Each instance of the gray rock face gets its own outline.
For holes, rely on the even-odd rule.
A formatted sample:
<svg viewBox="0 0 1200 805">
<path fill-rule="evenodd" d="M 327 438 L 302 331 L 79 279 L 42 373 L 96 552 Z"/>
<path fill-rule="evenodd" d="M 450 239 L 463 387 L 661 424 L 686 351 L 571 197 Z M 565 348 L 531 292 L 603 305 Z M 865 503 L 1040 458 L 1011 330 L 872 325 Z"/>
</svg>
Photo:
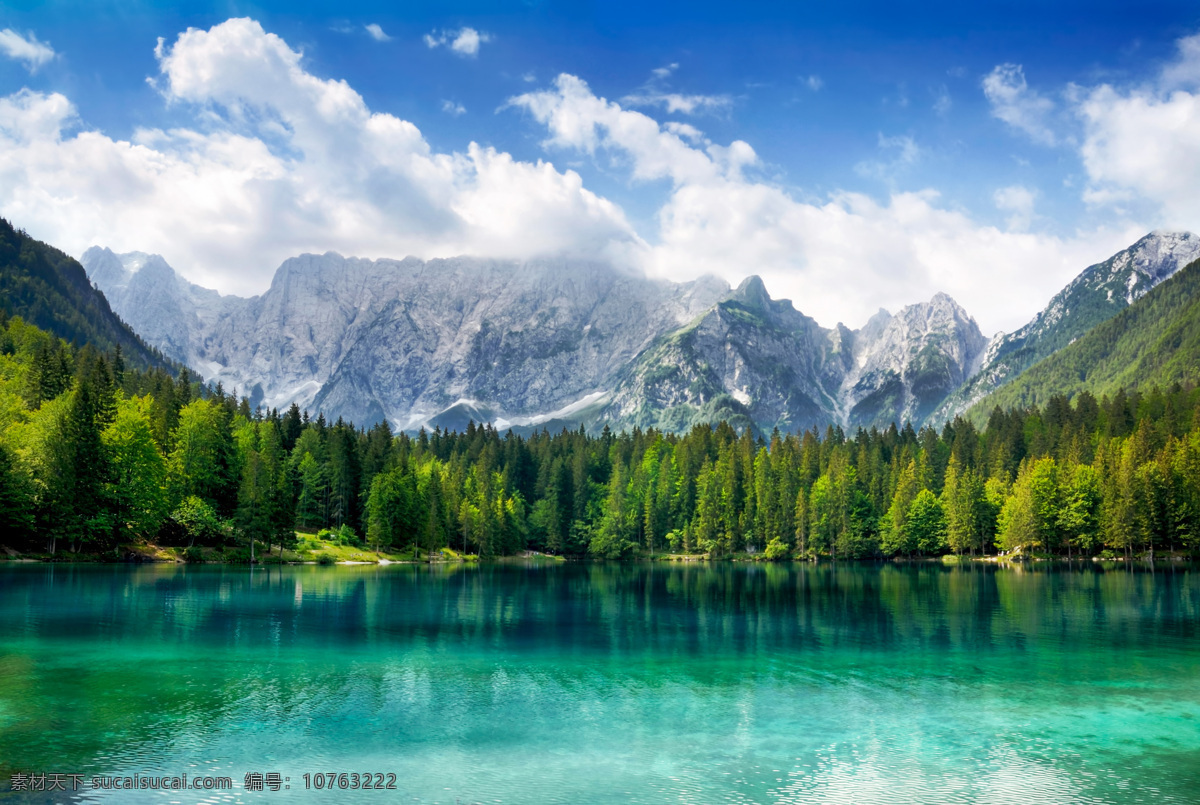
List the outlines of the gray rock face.
<svg viewBox="0 0 1200 805">
<path fill-rule="evenodd" d="M 104 293 L 113 309 L 150 345 L 161 350 L 167 357 L 200 370 L 203 364 L 198 336 L 221 319 L 246 304 L 247 300 L 229 296 L 223 297 L 214 291 L 189 283 L 178 275 L 160 256 L 136 252 L 118 255 L 107 249 L 92 247 L 83 255 L 81 262 L 95 286 Z"/>
<path fill-rule="evenodd" d="M 611 389 L 615 376 L 658 335 L 690 320 L 728 293 L 728 285 L 711 277 L 680 285 L 622 273 L 607 265 L 547 260 L 518 265 L 503 262 L 458 259 L 430 261 L 400 293 L 393 293 L 370 323 L 357 332 L 313 403 L 316 407 L 365 422 L 380 411 L 401 427 L 414 427 L 457 405 L 494 415 L 488 419 L 510 424 L 532 424 L 554 416 L 566 408 L 586 404 Z"/>
<path fill-rule="evenodd" d="M 882 310 L 857 332 L 840 325 L 828 331 L 794 309 L 789 301 L 771 301 L 757 276 L 751 278 L 700 319 L 658 340 L 625 375 L 603 417 L 622 425 L 682 430 L 698 422 L 725 419 L 766 429 L 792 430 L 837 423 L 847 426 L 884 427 L 894 421 L 919 423 L 976 365 L 986 343 L 974 321 L 950 298 L 941 293 L 930 302 L 907 307 L 894 317 Z"/>
<path fill-rule="evenodd" d="M 621 370 L 656 337 L 694 318 L 730 292 L 726 283 L 711 277 L 677 284 L 626 273 L 604 264 L 561 260 L 518 262 L 460 258 L 445 260 L 364 260 L 332 254 L 299 256 L 283 262 L 266 294 L 252 298 L 223 297 L 183 281 L 160 257 L 92 248 L 84 256 L 85 269 L 124 319 L 168 354 L 199 371 L 206 378 L 274 408 L 296 403 L 365 424 L 385 418 L 402 427 L 415 426 L 462 402 L 488 410 L 496 420 L 525 425 L 557 415 L 575 415 L 598 401 Z"/>
<path fill-rule="evenodd" d="M 999 333 L 989 342 L 978 371 L 934 411 L 928 421 L 936 425 L 964 412 L 989 394 L 1044 358 L 1066 346 L 1098 324 L 1111 318 L 1182 268 L 1200 257 L 1200 237 L 1188 232 L 1154 231 L 1104 262 L 1089 267 L 1051 299 L 1050 303 L 1027 324 L 1012 333 Z"/>
<path fill-rule="evenodd" d="M 428 424 L 460 427 L 472 418 L 502 427 L 584 423 L 683 430 L 698 422 L 726 419 L 742 425 L 792 430 L 835 423 L 848 427 L 887 427 L 891 422 L 939 425 L 1009 379 L 1128 305 L 1200 254 L 1200 238 L 1190 234 L 1154 232 L 1109 260 L 1085 270 L 1022 330 L 986 341 L 966 312 L 944 293 L 893 314 L 881 310 L 860 329 L 824 329 L 785 300 L 772 300 L 758 277 L 750 277 L 735 290 L 711 276 L 684 284 L 651 279 L 600 263 L 555 258 L 520 262 L 465 258 L 441 260 L 363 260 L 330 253 L 295 257 L 281 264 L 267 293 L 250 299 L 225 297 L 182 280 L 159 256 L 92 248 L 82 262 L 117 312 L 149 342 L 213 380 L 274 408 L 293 403 L 365 425 L 385 419 L 403 429 Z"/>
<path fill-rule="evenodd" d="M 891 423 L 909 421 L 919 425 L 951 393 L 979 368 L 987 343 L 974 320 L 948 295 L 939 292 L 930 302 L 906 307 L 896 315 L 883 319 L 884 311 L 872 318 L 855 339 L 852 365 L 838 389 L 846 424 L 886 428 Z"/>
</svg>

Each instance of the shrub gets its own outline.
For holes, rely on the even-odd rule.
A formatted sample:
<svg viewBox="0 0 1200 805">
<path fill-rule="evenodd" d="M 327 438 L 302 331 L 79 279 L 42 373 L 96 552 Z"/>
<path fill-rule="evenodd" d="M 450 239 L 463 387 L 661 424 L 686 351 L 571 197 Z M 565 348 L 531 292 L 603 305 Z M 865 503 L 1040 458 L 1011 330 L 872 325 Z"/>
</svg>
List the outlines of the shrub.
<svg viewBox="0 0 1200 805">
<path fill-rule="evenodd" d="M 764 557 L 770 561 L 779 561 L 789 558 L 789 548 L 777 536 L 769 542 L 764 551 Z"/>
<path fill-rule="evenodd" d="M 193 546 L 188 548 L 184 552 L 184 558 L 187 563 L 204 563 L 203 550 L 198 546 Z"/>
<path fill-rule="evenodd" d="M 224 526 L 211 505 L 197 496 L 189 496 L 183 500 L 172 514 L 170 518 L 189 540 L 197 542 L 215 542 L 225 536 Z"/>
<path fill-rule="evenodd" d="M 337 531 L 337 537 L 339 545 L 348 546 L 361 547 L 361 541 L 353 528 L 346 524 L 342 524 Z"/>
<path fill-rule="evenodd" d="M 333 565 L 337 562 L 333 554 L 323 553 L 317 557 L 317 563 L 320 565 Z"/>
</svg>

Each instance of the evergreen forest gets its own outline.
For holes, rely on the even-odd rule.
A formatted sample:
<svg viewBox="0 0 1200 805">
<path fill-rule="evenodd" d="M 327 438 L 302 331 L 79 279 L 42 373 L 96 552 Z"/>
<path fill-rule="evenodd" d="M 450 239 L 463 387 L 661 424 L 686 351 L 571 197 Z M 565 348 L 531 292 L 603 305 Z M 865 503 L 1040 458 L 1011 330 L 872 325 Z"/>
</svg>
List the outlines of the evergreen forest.
<svg viewBox="0 0 1200 805">
<path fill-rule="evenodd" d="M 129 544 L 258 547 L 259 554 L 296 545 L 297 533 L 330 528 L 372 549 L 435 557 L 444 549 L 485 558 L 531 551 L 580 558 L 616 559 L 686 554 L 770 559 L 848 559 L 1005 554 L 1124 558 L 1200 553 L 1200 390 L 1187 384 L 1106 395 L 1051 396 L 1042 407 L 992 411 L 982 431 L 964 418 L 936 430 L 899 426 L 846 433 L 836 426 L 803 432 L 762 434 L 724 424 L 696 426 L 683 435 L 647 430 L 586 432 L 584 428 L 520 436 L 470 424 L 463 432 L 394 433 L 385 422 L 366 429 L 307 415 L 294 405 L 286 411 L 252 409 L 246 399 L 160 366 L 131 369 L 119 349 L 78 348 L 17 317 L 0 319 L 0 543 L 12 552 L 116 557 Z"/>
</svg>

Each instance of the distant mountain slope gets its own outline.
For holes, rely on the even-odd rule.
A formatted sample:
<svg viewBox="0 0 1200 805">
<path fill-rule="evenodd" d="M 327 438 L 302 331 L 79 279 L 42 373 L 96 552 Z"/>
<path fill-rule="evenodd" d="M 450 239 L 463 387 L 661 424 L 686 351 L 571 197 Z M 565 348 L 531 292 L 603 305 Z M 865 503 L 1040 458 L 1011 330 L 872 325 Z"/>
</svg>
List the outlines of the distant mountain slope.
<svg viewBox="0 0 1200 805">
<path fill-rule="evenodd" d="M 453 423 L 470 419 L 521 424 L 550 417 L 562 409 L 578 410 L 614 385 L 614 377 L 657 336 L 689 320 L 729 293 L 728 285 L 709 276 L 688 283 L 673 283 L 624 272 L 606 264 L 550 259 L 518 263 L 455 257 L 448 260 L 410 261 L 392 284 L 374 295 L 380 307 L 361 316 L 313 403 L 317 409 L 367 422 L 382 414 L 401 427 L 412 427 L 426 421 Z"/>
<path fill-rule="evenodd" d="M 1190 233 L 1154 231 L 1104 262 L 1089 267 L 1051 299 L 1047 307 L 1025 326 L 1012 333 L 999 335 L 989 343 L 980 371 L 944 402 L 928 420 L 935 426 L 966 410 L 992 392 L 1021 375 L 1025 370 L 1079 338 L 1100 323 L 1113 317 L 1186 265 L 1200 257 L 1200 237 Z"/>
<path fill-rule="evenodd" d="M 973 319 L 948 295 L 939 292 L 930 302 L 906 306 L 894 317 L 881 310 L 854 336 L 852 364 L 839 390 L 846 425 L 885 428 L 892 423 L 911 422 L 919 426 L 953 392 L 978 369 L 988 343 Z"/>
<path fill-rule="evenodd" d="M 205 378 L 271 406 L 283 407 L 293 402 L 365 425 L 385 418 L 398 427 L 411 427 L 444 415 L 447 422 L 482 413 L 497 421 L 526 424 L 568 408 L 611 386 L 612 377 L 656 336 L 686 322 L 729 293 L 728 284 L 708 276 L 686 284 L 655 280 L 599 263 L 551 258 L 521 262 L 464 257 L 434 260 L 366 260 L 333 254 L 303 255 L 284 261 L 264 295 L 247 299 L 216 294 L 184 281 L 159 256 L 92 248 L 83 257 L 95 283 L 112 295 L 115 307 L 142 332 L 201 371 Z"/>
<path fill-rule="evenodd" d="M 205 378 L 277 408 L 293 402 L 365 425 L 384 419 L 401 428 L 439 425 L 459 428 L 471 419 L 519 429 L 580 424 L 651 425 L 678 432 L 697 422 L 728 419 L 762 428 L 800 428 L 831 423 L 885 426 L 895 418 L 919 420 L 975 369 L 985 342 L 973 320 L 945 294 L 891 316 L 884 311 L 860 332 L 840 326 L 828 331 L 784 300 L 771 300 L 760 278 L 750 277 L 735 291 L 711 276 L 682 284 L 654 279 L 602 263 L 551 258 L 520 262 L 463 257 L 440 260 L 365 260 L 332 254 L 304 255 L 283 262 L 266 294 L 248 299 L 222 296 L 184 281 L 159 256 L 90 248 L 83 259 L 92 278 L 153 345 L 199 369 Z"/>
<path fill-rule="evenodd" d="M 181 277 L 159 256 L 136 252 L 118 255 L 107 249 L 92 247 L 83 254 L 81 261 L 93 283 L 103 291 L 113 309 L 124 319 L 133 323 L 139 336 L 149 345 L 171 359 L 184 364 L 196 365 L 198 354 L 196 337 L 221 317 L 246 304 L 248 300 L 219 294 L 188 282 Z"/>
<path fill-rule="evenodd" d="M 836 384 L 845 368 L 824 377 L 827 363 L 841 364 L 837 342 L 813 320 L 796 311 L 788 301 L 771 301 L 759 277 L 750 277 L 733 294 L 690 323 L 658 339 L 624 372 L 611 404 L 603 411 L 603 418 L 625 427 L 654 427 L 679 433 L 698 423 L 725 419 L 736 425 L 755 424 L 763 428 L 799 429 L 830 421 L 836 408 Z"/>
<path fill-rule="evenodd" d="M 1153 232 L 1105 262 L 1087 268 L 1025 327 L 987 342 L 970 316 L 944 293 L 891 314 L 883 310 L 860 329 L 822 327 L 785 300 L 772 300 L 758 277 L 749 277 L 736 291 L 711 276 L 684 284 L 653 279 L 602 263 L 557 258 L 517 261 L 462 257 L 427 261 L 348 258 L 332 253 L 294 257 L 281 264 L 267 293 L 250 299 L 222 296 L 184 281 L 158 256 L 91 248 L 83 257 L 93 281 L 113 299 L 115 309 L 164 352 L 200 370 L 205 378 L 277 408 L 292 402 L 364 425 L 385 419 L 397 427 L 460 426 L 471 419 L 514 428 L 584 424 L 685 430 L 695 423 L 725 419 L 759 428 L 885 427 L 894 422 L 939 426 L 1134 303 L 1200 253 L 1200 238 L 1188 233 Z"/>
<path fill-rule="evenodd" d="M 949 297 L 940 293 L 929 302 L 908 306 L 894 317 L 883 310 L 859 332 L 840 325 L 829 331 L 797 311 L 788 300 L 771 300 L 759 277 L 750 277 L 728 298 L 688 325 L 659 339 L 626 371 L 602 417 L 622 427 L 642 426 L 681 431 L 697 423 L 726 419 L 737 424 L 753 424 L 762 429 L 798 430 L 835 423 L 853 427 L 888 426 L 892 421 L 920 420 L 973 370 L 986 343 L 974 321 Z"/>
<path fill-rule="evenodd" d="M 17 230 L 7 221 L 0 219 L 0 305 L 8 315 L 19 316 L 30 323 L 76 345 L 90 344 L 100 350 L 110 350 L 120 346 L 127 364 L 141 368 L 168 363 L 146 345 L 131 328 L 114 313 L 104 295 L 93 286 L 81 264 L 62 252 Z"/>
<path fill-rule="evenodd" d="M 970 412 L 975 419 L 982 419 L 997 405 L 1002 407 L 1042 405 L 1054 394 L 1072 395 L 1085 390 L 1097 396 L 1117 390 L 1169 385 L 1175 382 L 1200 382 L 1200 259 L 1175 274 L 1111 319 L 1096 326 L 1083 337 L 1032 367 L 1015 380 L 982 400 Z"/>
</svg>

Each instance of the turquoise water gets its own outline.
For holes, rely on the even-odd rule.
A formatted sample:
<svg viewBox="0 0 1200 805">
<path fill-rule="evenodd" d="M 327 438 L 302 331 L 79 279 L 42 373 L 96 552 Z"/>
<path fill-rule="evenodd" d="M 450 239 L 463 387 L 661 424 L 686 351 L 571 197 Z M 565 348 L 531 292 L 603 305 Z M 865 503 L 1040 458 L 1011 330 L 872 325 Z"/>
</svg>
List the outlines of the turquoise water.
<svg viewBox="0 0 1200 805">
<path fill-rule="evenodd" d="M 631 565 L 273 568 L 0 565 L 0 802 L 825 803 L 1200 803 L 1200 574 L 1195 570 L 1014 570 L 989 567 L 692 565 Z M 103 791 L 85 787 L 92 775 L 180 775 L 231 776 L 233 791 Z M 306 790 L 303 774 L 395 773 L 395 791 Z M 9 791 L 13 773 L 82 773 L 80 791 L 54 794 Z M 256 792 L 243 789 L 246 772 L 278 772 L 290 789 Z"/>
</svg>

